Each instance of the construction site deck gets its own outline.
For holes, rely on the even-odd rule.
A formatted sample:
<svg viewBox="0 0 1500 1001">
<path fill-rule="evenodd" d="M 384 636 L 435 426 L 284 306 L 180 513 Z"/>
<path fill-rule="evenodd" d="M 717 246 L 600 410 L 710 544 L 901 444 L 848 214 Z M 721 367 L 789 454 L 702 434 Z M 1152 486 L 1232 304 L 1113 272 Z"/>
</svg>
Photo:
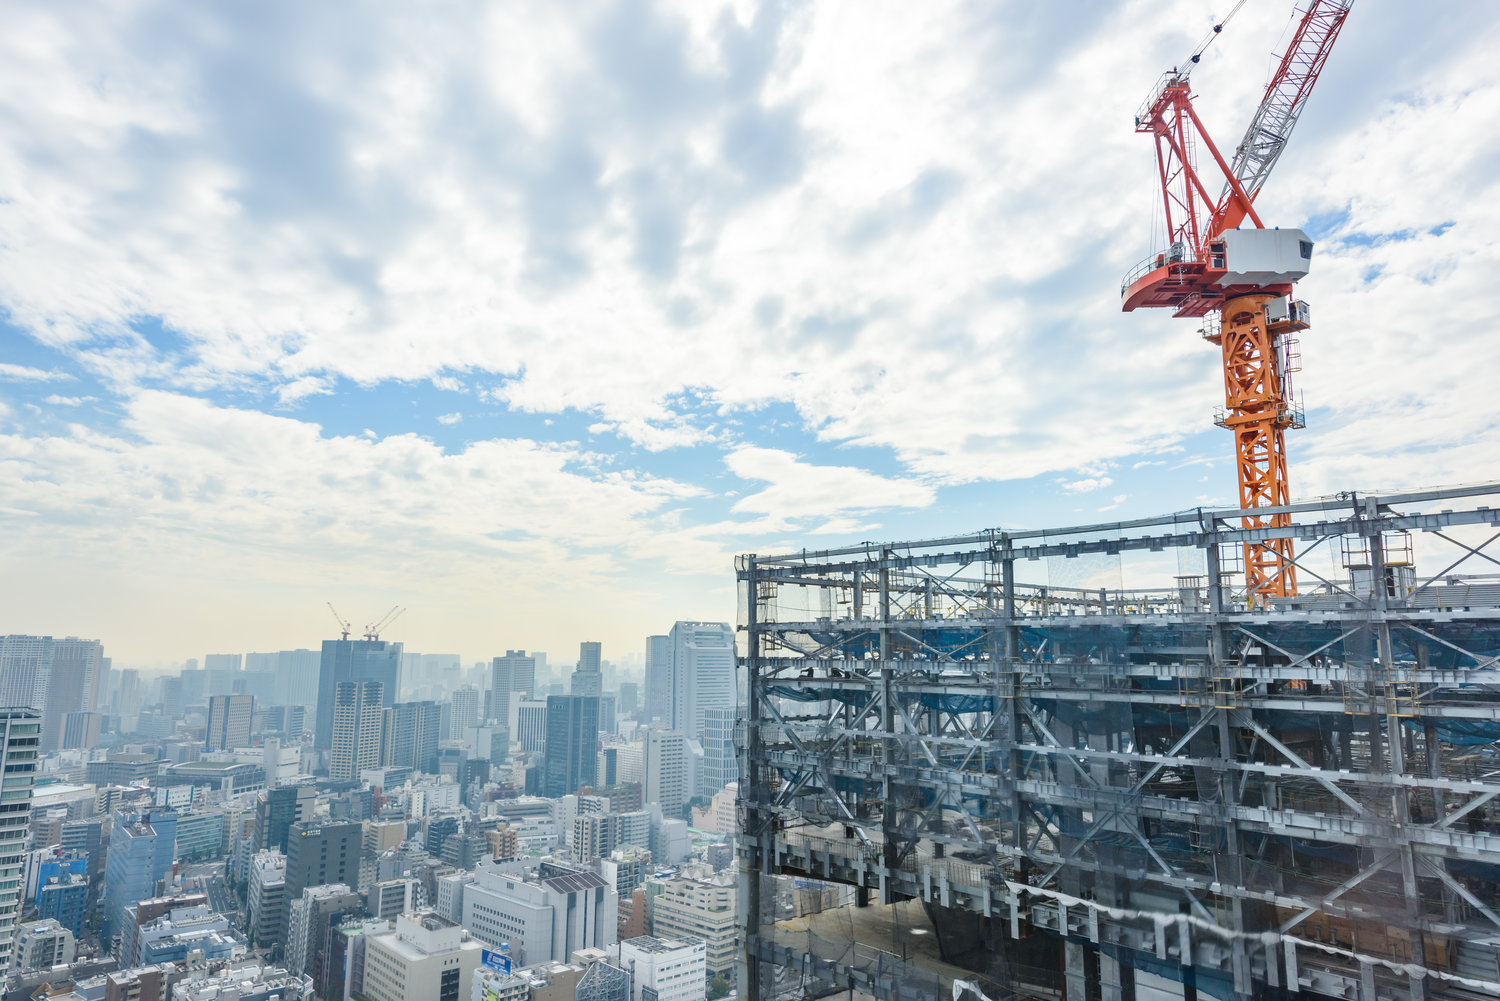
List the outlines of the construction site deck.
<svg viewBox="0 0 1500 1001">
<path fill-rule="evenodd" d="M 746 941 L 739 996 L 755 999 L 812 997 L 1125 999 L 1294 997 L 1467 999 L 1500 995 L 1500 561 L 1500 483 L 1372 496 L 1352 493 L 1285 507 L 1287 526 L 1244 529 L 1243 512 L 1198 510 L 1115 524 L 972 535 L 738 559 L 741 660 L 748 701 L 739 733 L 741 905 Z M 1299 596 L 1256 601 L 1235 571 L 1246 544 L 1294 539 Z M 1125 588 L 1121 565 L 1147 570 L 1155 586 Z"/>
</svg>

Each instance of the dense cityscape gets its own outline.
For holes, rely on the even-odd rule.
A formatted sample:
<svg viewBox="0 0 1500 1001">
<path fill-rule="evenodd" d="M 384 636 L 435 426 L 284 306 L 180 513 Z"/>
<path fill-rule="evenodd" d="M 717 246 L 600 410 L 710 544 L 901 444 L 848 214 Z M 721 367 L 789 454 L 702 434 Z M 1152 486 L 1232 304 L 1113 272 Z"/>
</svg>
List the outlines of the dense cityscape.
<svg viewBox="0 0 1500 1001">
<path fill-rule="evenodd" d="M 471 664 L 456 655 L 415 653 L 373 631 L 322 641 L 320 648 L 206 655 L 154 676 L 112 666 L 102 640 L 26 635 L 0 637 L 0 703 L 29 707 L 3 710 L 4 897 L 0 897 L 0 958 L 8 972 L 5 997 L 89 1001 L 184 1001 L 281 999 L 624 1001 L 645 996 L 670 1001 L 728 997 L 740 948 L 734 858 L 737 786 L 733 733 L 738 697 L 733 629 L 728 624 L 679 621 L 666 634 L 644 637 L 643 650 L 609 660 L 599 642 L 581 641 L 576 659 L 517 649 Z"/>
</svg>

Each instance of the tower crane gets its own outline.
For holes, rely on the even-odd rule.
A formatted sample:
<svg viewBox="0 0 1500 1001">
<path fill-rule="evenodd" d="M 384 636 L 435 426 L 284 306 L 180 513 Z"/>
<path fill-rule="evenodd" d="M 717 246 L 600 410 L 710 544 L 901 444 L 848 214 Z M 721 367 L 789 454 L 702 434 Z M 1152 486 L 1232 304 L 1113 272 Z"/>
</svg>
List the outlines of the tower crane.
<svg viewBox="0 0 1500 1001">
<path fill-rule="evenodd" d="M 341 639 L 348 641 L 352 627 L 350 622 L 344 619 L 331 604 L 331 602 L 325 602 L 341 628 Z"/>
<path fill-rule="evenodd" d="M 391 624 L 403 614 L 406 608 L 394 605 L 384 616 L 375 622 L 366 626 L 364 637 L 367 640 L 374 641 L 378 640 L 380 631 Z"/>
<path fill-rule="evenodd" d="M 1218 23 L 1183 68 L 1169 70 L 1136 115 L 1135 129 L 1154 138 L 1168 246 L 1133 269 L 1122 282 L 1122 309 L 1171 308 L 1175 316 L 1204 318 L 1203 337 L 1221 348 L 1226 402 L 1216 414 L 1216 424 L 1233 432 L 1241 509 L 1273 508 L 1272 512 L 1244 516 L 1244 528 L 1287 528 L 1289 495 L 1283 432 L 1304 426 L 1303 408 L 1292 387 L 1291 375 L 1300 370 L 1300 352 L 1294 335 L 1311 324 L 1307 304 L 1292 299 L 1295 282 L 1308 273 L 1314 244 L 1300 229 L 1266 229 L 1256 209 L 1256 198 L 1281 155 L 1350 10 L 1353 0 L 1311 0 L 1302 12 L 1300 22 L 1231 161 L 1226 161 L 1194 110 L 1189 74 L 1224 25 Z M 1289 537 L 1244 544 L 1247 597 L 1254 604 L 1297 593 L 1293 546 Z M 1199 170 L 1198 150 L 1206 151 L 1214 166 Z M 1224 183 L 1216 197 L 1208 191 L 1219 175 Z"/>
</svg>

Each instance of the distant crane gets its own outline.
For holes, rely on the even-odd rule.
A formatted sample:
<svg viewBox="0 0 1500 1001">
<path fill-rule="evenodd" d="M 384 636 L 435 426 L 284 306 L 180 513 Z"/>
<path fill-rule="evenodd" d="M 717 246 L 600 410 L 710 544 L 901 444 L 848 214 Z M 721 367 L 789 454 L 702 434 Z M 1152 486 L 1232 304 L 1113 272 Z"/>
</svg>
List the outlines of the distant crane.
<svg viewBox="0 0 1500 1001">
<path fill-rule="evenodd" d="M 350 622 L 344 619 L 331 604 L 331 602 L 326 602 L 327 606 L 335 618 L 341 629 L 341 639 L 348 641 L 352 627 Z"/>
<path fill-rule="evenodd" d="M 380 631 L 391 624 L 403 614 L 406 608 L 394 605 L 382 618 L 371 624 L 366 626 L 364 638 L 369 641 L 378 641 Z"/>
<path fill-rule="evenodd" d="M 1122 282 L 1122 309 L 1172 308 L 1176 317 L 1204 317 L 1203 337 L 1222 348 L 1226 405 L 1216 413 L 1216 423 L 1234 432 L 1241 509 L 1282 508 L 1290 502 L 1283 431 L 1304 426 L 1303 407 L 1292 391 L 1291 375 L 1300 370 L 1300 350 L 1294 334 L 1310 326 L 1308 305 L 1291 300 L 1294 282 L 1308 274 L 1313 244 L 1300 229 L 1266 229 L 1255 207 L 1255 198 L 1281 155 L 1348 14 L 1354 0 L 1313 0 L 1307 7 L 1230 164 L 1220 153 L 1193 108 L 1188 74 L 1225 23 L 1217 24 L 1188 60 L 1187 68 L 1169 70 L 1135 117 L 1136 132 L 1153 134 L 1167 230 L 1167 246 L 1131 271 Z M 1292 540 L 1283 538 L 1244 544 L 1247 596 L 1252 605 L 1297 593 Z M 1196 161 L 1199 146 L 1207 150 L 1225 183 L 1217 197 L 1211 196 Z M 1290 526 L 1290 515 L 1283 511 L 1244 517 L 1245 529 Z M 1247 218 L 1255 229 L 1239 229 Z"/>
</svg>

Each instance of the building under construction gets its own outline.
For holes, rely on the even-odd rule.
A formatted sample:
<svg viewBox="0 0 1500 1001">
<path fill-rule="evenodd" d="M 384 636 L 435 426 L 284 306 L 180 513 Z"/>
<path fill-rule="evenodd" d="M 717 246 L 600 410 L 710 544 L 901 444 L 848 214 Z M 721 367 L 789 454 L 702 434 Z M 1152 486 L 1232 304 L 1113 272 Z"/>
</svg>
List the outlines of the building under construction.
<svg viewBox="0 0 1500 1001">
<path fill-rule="evenodd" d="M 1500 995 L 1500 545 L 1500 484 L 1382 496 L 1349 495 L 1276 509 L 1279 524 L 1245 528 L 1244 512 L 1201 510 L 1112 525 L 1006 532 L 739 559 L 741 651 L 749 698 L 741 731 L 741 907 L 746 935 L 741 998 L 1028 996 L 1072 1001 L 1211 997 L 1470 998 Z M 1245 589 L 1244 552 L 1279 539 L 1295 539 L 1300 594 L 1265 599 Z M 1127 589 L 1121 567 L 1151 574 L 1161 587 Z"/>
</svg>

